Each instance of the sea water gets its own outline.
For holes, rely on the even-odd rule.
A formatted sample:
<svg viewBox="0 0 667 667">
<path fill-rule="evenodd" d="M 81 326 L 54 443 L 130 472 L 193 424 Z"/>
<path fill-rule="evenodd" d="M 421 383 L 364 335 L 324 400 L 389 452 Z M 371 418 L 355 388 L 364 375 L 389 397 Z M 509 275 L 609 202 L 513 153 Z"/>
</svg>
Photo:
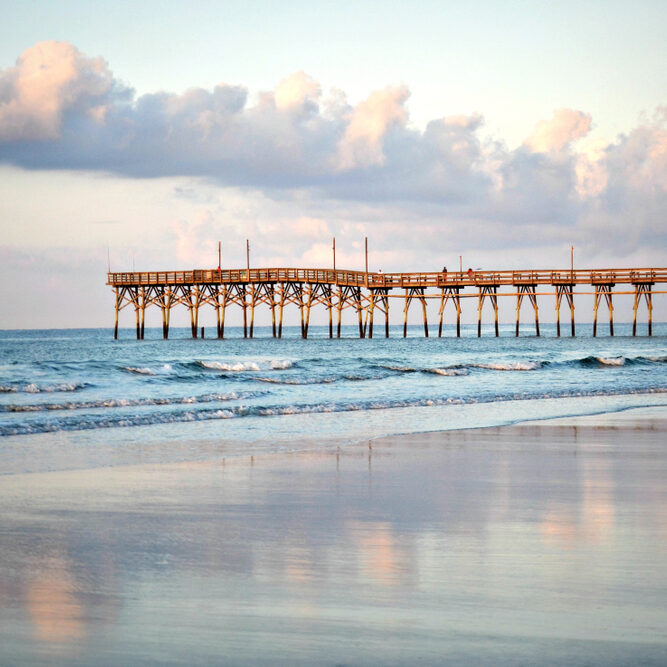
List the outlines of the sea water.
<svg viewBox="0 0 667 667">
<path fill-rule="evenodd" d="M 158 329 L 146 329 L 146 340 L 136 341 L 131 330 L 122 330 L 118 341 L 108 329 L 0 331 L 0 470 L 1 474 L 149 462 L 176 462 L 343 444 L 381 435 L 497 425 L 519 421 L 667 404 L 667 325 L 656 324 L 653 337 L 632 337 L 630 326 L 616 325 L 616 336 L 592 337 L 591 326 L 578 326 L 578 337 L 556 337 L 554 326 L 543 325 L 541 337 L 527 335 L 516 338 L 512 326 L 502 326 L 498 339 L 488 327 L 478 339 L 474 327 L 464 327 L 462 337 L 424 338 L 421 327 L 410 328 L 406 339 L 400 328 L 392 328 L 390 338 L 358 339 L 355 327 L 344 328 L 341 339 L 329 339 L 327 327 L 311 327 L 307 341 L 301 338 L 299 328 L 286 328 L 282 339 L 272 338 L 270 329 L 256 328 L 254 338 L 243 338 L 241 328 L 227 329 L 225 339 L 192 339 L 186 329 L 174 329 L 166 342 Z"/>
</svg>

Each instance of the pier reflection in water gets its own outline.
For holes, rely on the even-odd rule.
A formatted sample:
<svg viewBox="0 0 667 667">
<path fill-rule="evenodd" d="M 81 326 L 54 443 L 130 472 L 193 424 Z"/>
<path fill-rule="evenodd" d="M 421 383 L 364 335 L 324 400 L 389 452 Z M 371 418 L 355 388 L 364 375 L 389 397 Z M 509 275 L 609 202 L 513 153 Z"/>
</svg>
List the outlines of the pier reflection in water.
<svg viewBox="0 0 667 667">
<path fill-rule="evenodd" d="M 605 429 L 524 427 L 414 436 L 407 445 L 390 440 L 324 452 L 255 457 L 236 461 L 7 476 L 0 479 L 0 661 L 5 664 L 46 661 L 57 664 L 178 662 L 365 663 L 468 661 L 487 665 L 520 660 L 580 663 L 643 659 L 659 662 L 667 657 L 667 616 L 665 612 L 667 512 L 664 483 L 667 460 L 651 431 L 628 432 Z"/>
</svg>

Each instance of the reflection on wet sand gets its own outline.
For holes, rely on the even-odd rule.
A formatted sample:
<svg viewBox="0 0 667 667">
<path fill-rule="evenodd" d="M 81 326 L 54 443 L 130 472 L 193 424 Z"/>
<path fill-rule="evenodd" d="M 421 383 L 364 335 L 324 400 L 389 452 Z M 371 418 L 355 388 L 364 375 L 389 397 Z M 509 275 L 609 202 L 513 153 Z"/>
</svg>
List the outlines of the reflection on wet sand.
<svg viewBox="0 0 667 667">
<path fill-rule="evenodd" d="M 542 531 L 546 544 L 563 548 L 573 548 L 579 542 L 605 543 L 613 533 L 615 514 L 613 493 L 614 485 L 612 476 L 613 472 L 610 461 L 601 457 L 583 458 L 578 464 L 576 473 L 579 478 L 578 484 L 581 494 L 580 504 L 569 512 L 565 512 L 557 506 L 547 511 L 542 522 Z"/>
<path fill-rule="evenodd" d="M 416 563 L 401 546 L 397 544 L 397 539 L 393 532 L 393 527 L 387 522 L 361 522 L 355 521 L 349 523 L 345 528 L 352 547 L 352 553 L 356 554 L 359 565 L 359 575 L 362 580 L 369 581 L 385 586 L 391 586 L 404 585 L 408 583 L 409 575 L 414 572 Z"/>
<path fill-rule="evenodd" d="M 39 641 L 55 643 L 70 642 L 82 639 L 85 630 L 83 610 L 76 596 L 75 583 L 68 569 L 68 563 L 62 558 L 52 557 L 39 564 L 41 572 L 27 582 L 25 591 L 26 607 L 32 623 L 35 638 Z"/>
<path fill-rule="evenodd" d="M 235 461 L 0 478 L 0 663 L 49 661 L 65 664 L 171 661 L 237 663 L 428 662 L 452 661 L 485 664 L 563 660 L 572 664 L 641 658 L 649 664 L 667 659 L 666 607 L 667 573 L 665 546 L 654 538 L 664 528 L 667 503 L 664 486 L 667 456 L 651 431 L 634 432 L 632 449 L 627 449 L 627 435 L 619 431 L 587 431 L 543 426 L 394 438 L 328 452 L 267 456 Z"/>
</svg>

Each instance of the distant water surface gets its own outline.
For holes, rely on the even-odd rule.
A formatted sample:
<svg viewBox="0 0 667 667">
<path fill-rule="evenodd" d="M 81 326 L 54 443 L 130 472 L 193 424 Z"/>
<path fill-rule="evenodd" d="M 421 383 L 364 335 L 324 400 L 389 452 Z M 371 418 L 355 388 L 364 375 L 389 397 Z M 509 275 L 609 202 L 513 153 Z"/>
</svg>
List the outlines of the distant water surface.
<svg viewBox="0 0 667 667">
<path fill-rule="evenodd" d="M 667 403 L 667 325 L 657 324 L 652 338 L 629 336 L 630 326 L 617 326 L 617 337 L 591 337 L 590 327 L 579 326 L 577 338 L 555 337 L 554 327 L 543 326 L 543 337 L 513 337 L 513 327 L 503 326 L 497 339 L 488 328 L 479 340 L 473 328 L 464 328 L 464 337 L 423 338 L 421 327 L 412 328 L 406 340 L 393 328 L 391 338 L 357 339 L 354 328 L 344 329 L 342 339 L 329 340 L 327 328 L 312 327 L 307 341 L 300 338 L 298 328 L 287 329 L 282 339 L 273 339 L 268 329 L 259 328 L 254 339 L 243 339 L 241 329 L 230 329 L 225 340 L 189 338 L 187 330 L 172 330 L 170 341 L 161 340 L 161 330 L 147 329 L 145 341 L 135 341 L 132 331 L 121 331 L 121 339 L 114 341 L 110 330 L 0 331 L 0 473 L 105 466 L 125 463 L 193 460 L 314 446 L 387 434 L 463 428 Z"/>
</svg>

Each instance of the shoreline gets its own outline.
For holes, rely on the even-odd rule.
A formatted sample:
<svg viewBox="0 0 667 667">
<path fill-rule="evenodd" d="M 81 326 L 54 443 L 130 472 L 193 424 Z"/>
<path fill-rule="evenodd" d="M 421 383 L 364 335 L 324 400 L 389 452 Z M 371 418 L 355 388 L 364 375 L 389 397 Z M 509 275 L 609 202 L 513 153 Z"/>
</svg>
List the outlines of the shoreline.
<svg viewBox="0 0 667 667">
<path fill-rule="evenodd" d="M 0 486 L 6 479 L 38 475 L 78 474 L 82 475 L 89 474 L 102 475 L 107 471 L 118 471 L 129 470 L 157 472 L 161 470 L 172 470 L 214 467 L 220 466 L 251 465 L 264 460 L 278 460 L 282 458 L 322 456 L 326 457 L 345 452 L 353 453 L 366 450 L 374 446 L 379 449 L 386 445 L 408 449 L 416 442 L 464 439 L 468 440 L 476 434 L 503 434 L 524 430 L 567 428 L 610 429 L 618 428 L 647 429 L 647 419 L 651 426 L 650 430 L 664 430 L 667 436 L 667 404 L 636 407 L 623 407 L 616 410 L 536 419 L 520 419 L 509 423 L 451 429 L 376 435 L 351 441 L 333 439 L 320 446 L 298 447 L 277 451 L 254 451 L 210 458 L 175 461 L 118 464 L 106 466 L 21 472 L 0 474 Z"/>
</svg>

